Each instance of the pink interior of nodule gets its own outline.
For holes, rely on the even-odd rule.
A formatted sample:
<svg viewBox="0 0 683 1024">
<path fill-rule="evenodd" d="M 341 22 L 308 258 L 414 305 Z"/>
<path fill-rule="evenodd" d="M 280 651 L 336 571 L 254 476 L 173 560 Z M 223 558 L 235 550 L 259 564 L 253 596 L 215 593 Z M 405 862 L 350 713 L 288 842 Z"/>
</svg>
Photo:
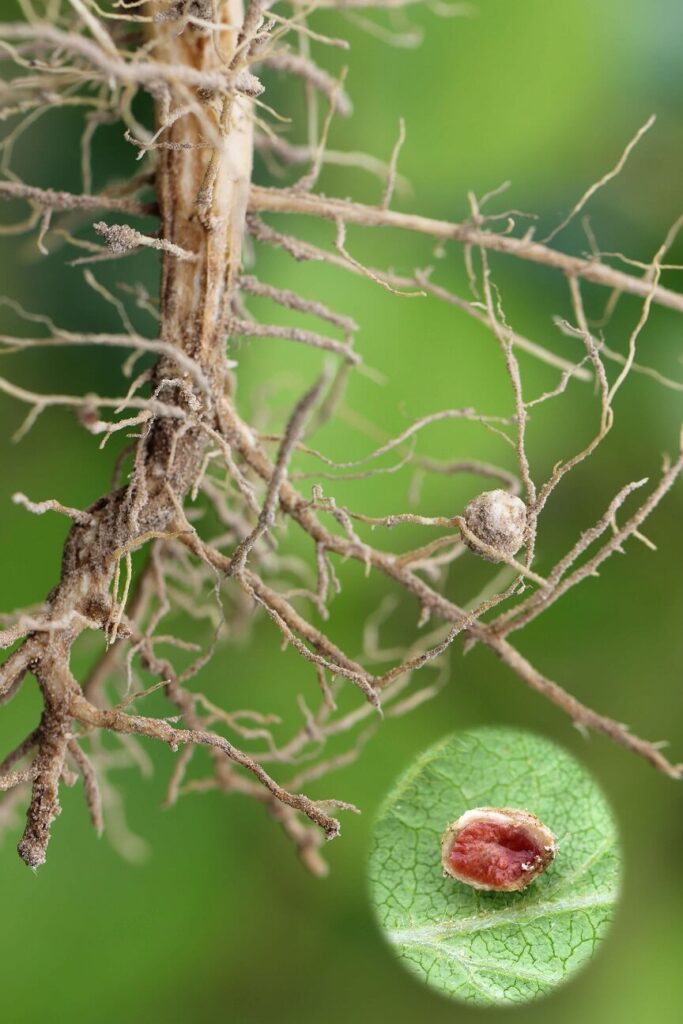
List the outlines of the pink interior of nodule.
<svg viewBox="0 0 683 1024">
<path fill-rule="evenodd" d="M 477 821 L 463 828 L 452 848 L 449 859 L 458 875 L 474 882 L 495 887 L 503 887 L 519 881 L 522 876 L 527 876 L 544 858 L 544 849 L 521 827 L 489 821 Z"/>
</svg>

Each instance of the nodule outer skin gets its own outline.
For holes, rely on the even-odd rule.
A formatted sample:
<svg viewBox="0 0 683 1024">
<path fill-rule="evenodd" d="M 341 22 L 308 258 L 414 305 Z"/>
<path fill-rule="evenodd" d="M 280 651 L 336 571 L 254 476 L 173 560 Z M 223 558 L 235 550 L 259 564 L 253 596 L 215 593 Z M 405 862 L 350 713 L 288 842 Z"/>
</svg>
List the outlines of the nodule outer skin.
<svg viewBox="0 0 683 1024">
<path fill-rule="evenodd" d="M 476 889 L 487 891 L 511 892 L 523 890 L 551 864 L 557 851 L 557 841 L 555 835 L 536 816 L 525 810 L 510 808 L 495 808 L 481 807 L 467 811 L 447 828 L 442 838 L 441 849 L 441 861 L 445 874 Z M 501 835 L 509 834 L 512 829 L 514 834 L 527 839 L 534 854 L 521 865 L 511 867 L 513 877 L 495 882 L 485 881 L 476 877 L 476 843 L 473 855 L 473 874 L 468 873 L 453 863 L 452 854 L 464 830 L 472 831 L 471 827 L 479 824 L 500 829 Z M 505 846 L 501 845 L 499 855 L 505 862 Z"/>
<path fill-rule="evenodd" d="M 467 527 L 475 537 L 501 555 L 497 556 L 491 551 L 485 551 L 470 539 L 463 537 L 464 543 L 475 553 L 487 561 L 498 562 L 515 555 L 524 544 L 527 521 L 527 508 L 520 498 L 501 489 L 484 492 L 471 500 L 464 510 L 464 519 Z"/>
</svg>

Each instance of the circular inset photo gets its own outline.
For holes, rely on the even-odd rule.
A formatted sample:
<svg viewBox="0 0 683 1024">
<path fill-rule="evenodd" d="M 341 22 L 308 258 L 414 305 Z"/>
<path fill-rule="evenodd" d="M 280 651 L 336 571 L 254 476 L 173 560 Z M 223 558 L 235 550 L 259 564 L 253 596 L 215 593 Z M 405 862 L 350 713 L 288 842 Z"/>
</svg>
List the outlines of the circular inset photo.
<svg viewBox="0 0 683 1024">
<path fill-rule="evenodd" d="M 567 751 L 536 735 L 505 728 L 484 728 L 451 735 L 424 752 L 402 775 L 382 805 L 375 824 L 369 864 L 370 893 L 377 919 L 391 947 L 406 969 L 442 995 L 465 1002 L 486 1005 L 520 1004 L 548 994 L 590 961 L 610 927 L 619 893 L 621 860 L 618 832 L 610 807 L 590 774 Z"/>
</svg>

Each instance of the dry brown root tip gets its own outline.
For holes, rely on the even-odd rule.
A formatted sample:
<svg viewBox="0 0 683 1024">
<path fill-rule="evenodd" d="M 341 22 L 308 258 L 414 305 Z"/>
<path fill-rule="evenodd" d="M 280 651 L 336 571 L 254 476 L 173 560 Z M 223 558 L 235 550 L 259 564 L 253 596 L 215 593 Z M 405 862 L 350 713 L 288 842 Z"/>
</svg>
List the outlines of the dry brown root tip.
<svg viewBox="0 0 683 1024">
<path fill-rule="evenodd" d="M 447 828 L 441 840 L 441 861 L 445 874 L 478 890 L 502 892 L 514 892 L 523 890 L 551 864 L 557 851 L 557 838 L 535 815 L 523 809 L 482 807 L 468 810 Z"/>
<path fill-rule="evenodd" d="M 506 557 L 513 557 L 524 543 L 527 523 L 527 511 L 524 502 L 518 497 L 502 489 L 495 489 L 481 494 L 471 500 L 464 510 L 464 521 L 474 540 L 463 533 L 463 541 L 471 550 L 487 561 L 495 562 L 504 561 Z M 490 549 L 500 552 L 501 558 L 496 557 Z M 475 540 L 480 540 L 483 544 L 479 547 Z"/>
</svg>

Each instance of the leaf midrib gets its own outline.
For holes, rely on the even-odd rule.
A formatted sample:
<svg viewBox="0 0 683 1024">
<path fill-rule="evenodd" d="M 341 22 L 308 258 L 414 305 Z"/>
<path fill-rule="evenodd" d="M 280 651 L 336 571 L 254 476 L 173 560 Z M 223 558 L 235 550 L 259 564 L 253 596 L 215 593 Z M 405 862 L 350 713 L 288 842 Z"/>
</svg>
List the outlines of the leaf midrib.
<svg viewBox="0 0 683 1024">
<path fill-rule="evenodd" d="M 392 943 L 404 945 L 419 945 L 432 944 L 436 941 L 445 941 L 456 936 L 472 934 L 480 931 L 510 924 L 525 924 L 542 917 L 556 916 L 575 911 L 609 907 L 613 906 L 617 893 L 610 893 L 557 901 L 540 903 L 518 909 L 499 910 L 490 913 L 438 924 L 390 931 L 388 937 Z"/>
<path fill-rule="evenodd" d="M 453 961 L 461 966 L 471 984 L 487 995 L 491 995 L 476 977 L 481 972 L 532 982 L 540 986 L 547 987 L 557 984 L 560 979 L 554 976 L 550 972 L 540 973 L 524 969 L 512 964 L 505 966 L 493 961 L 489 962 L 467 957 L 456 951 L 437 943 L 424 942 L 419 944 L 404 944 L 408 946 L 413 945 L 432 950 L 437 956 Z"/>
</svg>

